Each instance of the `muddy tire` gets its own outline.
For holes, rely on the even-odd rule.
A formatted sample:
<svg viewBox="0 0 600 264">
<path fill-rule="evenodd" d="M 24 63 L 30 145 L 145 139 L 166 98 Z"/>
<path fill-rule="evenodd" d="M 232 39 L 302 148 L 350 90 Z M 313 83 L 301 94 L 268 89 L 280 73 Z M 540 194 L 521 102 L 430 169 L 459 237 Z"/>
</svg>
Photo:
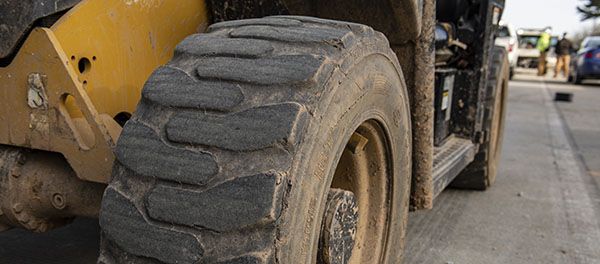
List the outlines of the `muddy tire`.
<svg viewBox="0 0 600 264">
<path fill-rule="evenodd" d="M 490 65 L 490 71 L 488 75 L 485 107 L 484 120 L 484 142 L 481 144 L 473 162 L 452 182 L 451 186 L 457 188 L 479 190 L 485 190 L 490 187 L 495 182 L 498 164 L 499 163 L 503 139 L 509 76 L 509 68 L 506 50 L 501 47 L 494 47 L 491 58 Z"/>
<path fill-rule="evenodd" d="M 219 23 L 211 26 L 208 33 L 192 35 L 179 44 L 172 61 L 154 72 L 145 85 L 137 110 L 122 132 L 116 150 L 117 159 L 112 180 L 105 193 L 100 218 L 102 234 L 100 263 L 315 263 L 317 259 L 340 253 L 339 239 L 323 241 L 323 237 L 356 238 L 349 263 L 399 263 L 407 216 L 411 165 L 411 138 L 407 92 L 398 62 L 384 35 L 362 25 L 303 17 L 270 17 Z M 357 210 L 338 210 L 349 218 L 348 229 L 322 232 L 335 218 L 325 216 L 340 204 Z M 330 245 L 326 255 L 318 245 Z"/>
</svg>

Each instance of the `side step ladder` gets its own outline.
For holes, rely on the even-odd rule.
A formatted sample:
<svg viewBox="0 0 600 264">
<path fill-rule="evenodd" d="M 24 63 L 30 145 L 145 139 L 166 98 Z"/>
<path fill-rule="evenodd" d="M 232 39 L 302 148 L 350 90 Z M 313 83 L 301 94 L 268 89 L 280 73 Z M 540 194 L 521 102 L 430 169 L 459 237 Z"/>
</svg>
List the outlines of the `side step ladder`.
<svg viewBox="0 0 600 264">
<path fill-rule="evenodd" d="M 436 147 L 434 149 L 433 172 L 433 177 L 434 197 L 436 197 L 453 181 L 457 175 L 473 161 L 476 153 L 475 145 L 469 140 L 452 136 L 446 140 L 442 146 Z"/>
</svg>

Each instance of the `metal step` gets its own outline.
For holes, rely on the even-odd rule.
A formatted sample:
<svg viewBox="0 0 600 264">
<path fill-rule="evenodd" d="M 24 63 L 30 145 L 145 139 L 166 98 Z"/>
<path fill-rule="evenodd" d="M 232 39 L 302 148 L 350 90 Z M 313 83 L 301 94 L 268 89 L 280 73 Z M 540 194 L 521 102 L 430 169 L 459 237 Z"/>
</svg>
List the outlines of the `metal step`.
<svg viewBox="0 0 600 264">
<path fill-rule="evenodd" d="M 440 194 L 464 168 L 474 160 L 476 149 L 474 144 L 469 140 L 452 136 L 451 138 L 447 139 L 442 146 L 434 148 L 433 173 L 433 177 L 434 197 Z"/>
</svg>

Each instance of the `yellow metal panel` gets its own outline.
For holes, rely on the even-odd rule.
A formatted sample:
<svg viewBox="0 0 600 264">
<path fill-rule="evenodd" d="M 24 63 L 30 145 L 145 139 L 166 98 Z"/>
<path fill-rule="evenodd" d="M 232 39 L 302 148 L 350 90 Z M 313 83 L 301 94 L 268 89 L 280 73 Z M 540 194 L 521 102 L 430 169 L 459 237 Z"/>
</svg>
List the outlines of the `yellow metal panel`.
<svg viewBox="0 0 600 264">
<path fill-rule="evenodd" d="M 113 117 L 123 111 L 132 113 L 139 100 L 144 82 L 157 67 L 166 63 L 172 57 L 175 46 L 188 35 L 204 31 L 208 22 L 204 0 L 84 0 L 65 15 L 51 28 L 64 51 L 71 61 L 71 65 L 77 74 L 79 80 L 99 113 L 105 113 Z M 77 115 L 72 106 L 71 101 L 67 105 L 70 113 Z"/>
<path fill-rule="evenodd" d="M 20 49 L 12 63 L 8 67 L 0 68 L 0 90 L 2 97 L 0 107 L 1 127 L 6 129 L 4 133 L 0 133 L 0 144 L 5 144 L 57 152 L 63 154 L 79 178 L 89 181 L 100 182 L 108 182 L 114 158 L 112 151 L 121 128 L 115 128 L 113 120 L 97 112 L 82 86 L 77 80 L 76 72 L 71 68 L 68 56 L 63 52 L 57 40 L 48 28 L 35 28 Z M 40 104 L 34 107 L 28 104 L 31 88 L 33 84 L 41 90 Z M 72 117 L 65 108 L 64 100 L 68 95 L 72 98 L 74 109 L 80 109 L 79 117 Z M 32 76 L 38 76 L 38 82 L 33 81 Z"/>
<path fill-rule="evenodd" d="M 204 0 L 84 0 L 60 19 L 51 29 L 35 28 L 24 42 L 11 64 L 6 67 L 0 67 L 0 117 L 0 144 L 10 145 L 57 152 L 63 154 L 79 178 L 89 181 L 108 182 L 114 158 L 112 151 L 121 129 L 112 118 L 120 112 L 133 112 L 139 100 L 144 83 L 152 71 L 169 60 L 177 43 L 190 34 L 204 31 L 208 22 Z"/>
</svg>

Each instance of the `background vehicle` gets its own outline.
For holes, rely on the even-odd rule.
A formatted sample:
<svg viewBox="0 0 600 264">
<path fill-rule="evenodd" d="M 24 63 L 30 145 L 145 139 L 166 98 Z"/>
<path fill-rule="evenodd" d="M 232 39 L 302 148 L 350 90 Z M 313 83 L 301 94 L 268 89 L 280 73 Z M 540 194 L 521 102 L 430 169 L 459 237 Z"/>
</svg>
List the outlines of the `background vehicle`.
<svg viewBox="0 0 600 264">
<path fill-rule="evenodd" d="M 508 54 L 508 59 L 510 67 L 510 78 L 512 78 L 514 74 L 514 70 L 517 66 L 517 64 L 519 53 L 519 49 L 517 32 L 514 27 L 510 24 L 503 22 L 501 22 L 497 32 L 496 42 L 495 42 L 497 46 L 502 46 L 507 50 Z"/>
<path fill-rule="evenodd" d="M 249 1 L 148 0 L 16 1 L 2 1 L 0 52 L 0 101 L 0 221 L 2 229 L 18 227 L 40 232 L 68 223 L 74 216 L 99 216 L 102 234 L 100 263 L 318 263 L 400 263 L 409 206 L 416 210 L 432 207 L 434 198 L 447 186 L 484 190 L 494 182 L 502 138 L 508 69 L 505 49 L 494 46 L 495 32 L 503 10 L 503 1 L 306 1 L 283 0 Z"/>
<path fill-rule="evenodd" d="M 567 81 L 577 84 L 581 84 L 584 79 L 596 79 L 600 78 L 600 36 L 591 36 L 584 39 L 577 54 L 572 57 L 570 66 L 571 68 L 569 76 Z"/>
<path fill-rule="evenodd" d="M 537 68 L 538 60 L 540 53 L 536 48 L 537 43 L 540 36 L 543 30 L 534 30 L 518 29 L 518 45 L 519 51 L 517 63 L 518 67 L 527 68 Z"/>
<path fill-rule="evenodd" d="M 542 33 L 547 29 L 519 29 L 517 32 L 518 36 L 519 48 L 518 53 L 517 66 L 523 68 L 537 68 L 540 54 L 539 50 L 536 48 L 538 40 Z M 547 55 L 547 69 L 555 67 L 557 59 L 555 53 L 554 48 L 559 39 L 555 36 L 552 36 L 550 44 L 550 49 Z"/>
</svg>

